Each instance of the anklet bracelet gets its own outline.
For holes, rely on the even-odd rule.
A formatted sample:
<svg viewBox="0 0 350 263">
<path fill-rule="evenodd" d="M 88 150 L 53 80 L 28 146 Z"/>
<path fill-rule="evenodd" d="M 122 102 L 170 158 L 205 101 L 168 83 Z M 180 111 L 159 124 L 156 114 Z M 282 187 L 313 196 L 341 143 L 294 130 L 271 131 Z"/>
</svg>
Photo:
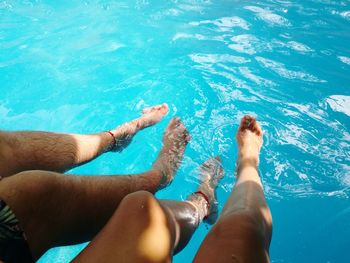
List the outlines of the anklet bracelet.
<svg viewBox="0 0 350 263">
<path fill-rule="evenodd" d="M 203 197 L 207 203 L 208 214 L 209 212 L 210 204 L 208 196 L 201 191 L 196 191 L 198 192 L 194 192 L 193 194 L 197 194 Z M 203 218 L 206 219 L 208 218 L 208 215 L 207 215 Z"/>
<path fill-rule="evenodd" d="M 110 134 L 112 136 L 113 140 L 113 146 L 112 144 L 111 149 L 115 148 L 115 147 L 117 143 L 116 139 L 114 135 L 111 131 L 106 131 L 106 133 Z"/>
</svg>

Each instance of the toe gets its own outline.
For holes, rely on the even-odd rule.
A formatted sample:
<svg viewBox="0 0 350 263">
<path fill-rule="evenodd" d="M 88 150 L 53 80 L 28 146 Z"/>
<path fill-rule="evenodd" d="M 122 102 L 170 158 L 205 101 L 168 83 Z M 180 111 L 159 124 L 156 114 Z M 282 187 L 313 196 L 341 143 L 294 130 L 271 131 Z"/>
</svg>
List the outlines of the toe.
<svg viewBox="0 0 350 263">
<path fill-rule="evenodd" d="M 252 132 L 257 133 L 260 128 L 259 124 L 257 123 L 256 118 L 249 115 L 247 115 L 243 117 L 241 121 L 239 130 L 242 131 L 246 130 L 250 130 Z"/>
<path fill-rule="evenodd" d="M 162 105 L 158 105 L 154 107 L 154 110 L 162 111 L 163 110 L 167 109 L 167 108 L 166 104 L 160 104 Z"/>
<path fill-rule="evenodd" d="M 250 120 L 250 116 L 247 115 L 245 116 L 241 119 L 241 121 L 239 129 L 240 130 L 242 131 L 248 128 L 249 126 Z"/>
<path fill-rule="evenodd" d="M 150 108 L 145 108 L 142 110 L 142 114 L 146 114 L 150 112 L 152 109 L 152 107 L 148 107 Z"/>
<path fill-rule="evenodd" d="M 256 133 L 259 137 L 260 136 L 263 134 L 262 129 L 259 123 L 257 121 L 256 123 Z"/>
<path fill-rule="evenodd" d="M 165 103 L 163 104 L 162 104 L 146 108 L 145 107 L 142 111 L 142 114 L 147 114 L 153 112 L 159 112 L 164 113 L 164 114 L 168 112 L 168 108 L 169 108 L 167 104 Z"/>
<path fill-rule="evenodd" d="M 159 106 L 159 110 L 163 113 L 167 113 L 169 109 L 169 106 L 165 103 Z"/>
<path fill-rule="evenodd" d="M 181 125 L 182 123 L 179 117 L 174 117 L 170 122 L 168 126 L 170 129 L 174 129 Z"/>
</svg>

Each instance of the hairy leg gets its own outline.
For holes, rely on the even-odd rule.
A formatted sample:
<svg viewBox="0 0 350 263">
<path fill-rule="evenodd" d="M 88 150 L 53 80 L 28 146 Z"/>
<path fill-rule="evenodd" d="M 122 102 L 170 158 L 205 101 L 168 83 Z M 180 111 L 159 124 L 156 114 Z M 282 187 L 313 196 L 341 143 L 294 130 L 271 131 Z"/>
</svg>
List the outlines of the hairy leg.
<svg viewBox="0 0 350 263">
<path fill-rule="evenodd" d="M 157 201 L 152 194 L 145 192 L 138 192 L 131 194 L 124 198 L 120 206 L 106 225 L 87 247 L 81 252 L 73 262 L 171 262 L 173 253 L 180 251 L 188 242 L 199 224 L 207 214 L 211 214 L 215 210 L 209 207 L 214 205 L 215 199 L 215 189 L 219 180 L 223 174 L 222 168 L 217 159 L 209 159 L 202 167 L 202 181 L 198 190 L 203 194 L 196 193 L 190 196 L 187 201 L 183 202 L 167 200 Z M 205 199 L 202 194 L 206 196 Z"/>
<path fill-rule="evenodd" d="M 31 131 L 7 132 L 0 132 L 0 177 L 5 177 L 27 170 L 44 170 L 62 172 L 87 162 L 95 158 L 101 154 L 109 150 L 120 151 L 128 145 L 135 134 L 140 130 L 159 122 L 168 110 L 168 106 L 164 104 L 142 110 L 144 114 L 139 118 L 124 124 L 108 132 L 103 132 L 96 134 L 83 135 L 79 134 L 67 134 Z"/>
<path fill-rule="evenodd" d="M 46 250 L 54 246 L 78 243 L 91 240 L 106 223 L 118 206 L 120 202 L 126 195 L 139 190 L 146 190 L 153 193 L 169 184 L 172 180 L 179 163 L 182 159 L 189 135 L 185 127 L 179 119 L 173 119 L 167 127 L 165 134 L 170 135 L 163 140 L 164 145 L 152 169 L 148 172 L 131 176 L 73 176 L 44 171 L 27 171 L 0 180 L 0 199 L 4 200 L 14 212 L 28 239 L 29 246 L 33 255 L 37 260 Z M 174 155 L 178 156 L 175 162 L 170 162 Z"/>
<path fill-rule="evenodd" d="M 272 234 L 272 219 L 271 214 L 265 199 L 261 182 L 258 172 L 259 154 L 262 143 L 262 131 L 259 125 L 254 118 L 247 116 L 242 119 L 241 124 L 236 136 L 239 148 L 239 157 L 237 161 L 237 180 L 232 193 L 224 207 L 221 215 L 201 245 L 199 250 L 195 258 L 194 262 L 269 262 L 269 246 Z"/>
</svg>

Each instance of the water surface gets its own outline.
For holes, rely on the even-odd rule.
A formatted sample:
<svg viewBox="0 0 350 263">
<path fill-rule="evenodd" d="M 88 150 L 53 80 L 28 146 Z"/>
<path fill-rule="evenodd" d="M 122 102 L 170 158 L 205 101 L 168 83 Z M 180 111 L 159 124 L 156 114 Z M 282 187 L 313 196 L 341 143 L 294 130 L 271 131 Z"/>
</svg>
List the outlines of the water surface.
<svg viewBox="0 0 350 263">
<path fill-rule="evenodd" d="M 135 173 L 148 170 L 161 146 L 161 135 L 168 121 L 174 116 L 180 116 L 193 136 L 183 163 L 172 186 L 156 194 L 160 198 L 183 199 L 197 188 L 197 167 L 208 158 L 219 154 L 224 162 L 225 176 L 217 192 L 221 209 L 235 182 L 234 172 L 237 153 L 234 135 L 242 116 L 249 113 L 258 116 L 265 132 L 261 160 L 261 173 L 267 198 L 273 214 L 274 224 L 271 258 L 272 262 L 346 262 L 350 231 L 349 217 L 350 171 L 350 1 L 313 0 L 307 1 L 272 0 L 256 1 L 201 1 L 197 0 L 159 1 L 18 1 L 0 1 L 0 128 L 9 130 L 26 129 L 84 133 L 105 130 L 138 116 L 143 107 L 165 102 L 170 106 L 170 113 L 161 123 L 138 134 L 132 145 L 121 154 L 108 154 L 82 167 L 69 172 L 79 174 L 96 174 Z M 209 228 L 202 224 L 185 250 L 175 257 L 174 262 L 190 262 Z M 69 262 L 83 246 L 52 249 L 39 262 Z"/>
</svg>

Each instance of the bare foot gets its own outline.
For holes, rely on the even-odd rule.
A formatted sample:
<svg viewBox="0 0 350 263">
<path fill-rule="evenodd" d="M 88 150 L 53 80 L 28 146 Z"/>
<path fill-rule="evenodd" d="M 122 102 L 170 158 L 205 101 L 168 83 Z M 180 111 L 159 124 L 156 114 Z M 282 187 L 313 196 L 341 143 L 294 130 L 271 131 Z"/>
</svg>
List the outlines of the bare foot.
<svg viewBox="0 0 350 263">
<path fill-rule="evenodd" d="M 160 189 L 165 187 L 172 181 L 176 171 L 180 165 L 181 161 L 182 161 L 186 145 L 190 139 L 189 133 L 186 128 L 182 122 L 179 118 L 173 118 L 170 122 L 165 131 L 163 137 L 163 147 L 157 158 L 157 159 L 153 165 L 153 170 L 157 170 L 161 172 L 162 176 L 160 185 Z"/>
<path fill-rule="evenodd" d="M 153 125 L 159 122 L 167 113 L 169 109 L 167 104 L 162 104 L 160 105 L 155 106 L 148 108 L 146 108 L 142 110 L 142 116 L 140 119 L 140 123 L 139 125 L 143 128 Z"/>
<path fill-rule="evenodd" d="M 110 131 L 113 135 L 115 139 L 115 146 L 110 150 L 120 152 L 129 145 L 133 137 L 138 131 L 153 125 L 159 122 L 167 113 L 169 108 L 167 104 L 162 104 L 152 107 L 143 109 L 141 117 L 117 127 L 116 129 Z"/>
<path fill-rule="evenodd" d="M 258 166 L 260 149 L 261 149 L 263 141 L 263 133 L 261 128 L 259 124 L 254 117 L 247 115 L 242 118 L 241 123 L 236 135 L 236 139 L 238 144 L 239 151 L 238 162 L 237 160 L 238 166 L 248 162 L 251 165 Z"/>
<path fill-rule="evenodd" d="M 200 219 L 204 219 L 207 223 L 211 224 L 215 223 L 218 216 L 217 212 L 216 189 L 219 182 L 224 174 L 223 168 L 221 164 L 220 158 L 218 157 L 208 159 L 200 168 L 201 182 L 197 192 L 196 192 L 190 196 L 188 202 L 192 203 L 199 209 Z"/>
</svg>

